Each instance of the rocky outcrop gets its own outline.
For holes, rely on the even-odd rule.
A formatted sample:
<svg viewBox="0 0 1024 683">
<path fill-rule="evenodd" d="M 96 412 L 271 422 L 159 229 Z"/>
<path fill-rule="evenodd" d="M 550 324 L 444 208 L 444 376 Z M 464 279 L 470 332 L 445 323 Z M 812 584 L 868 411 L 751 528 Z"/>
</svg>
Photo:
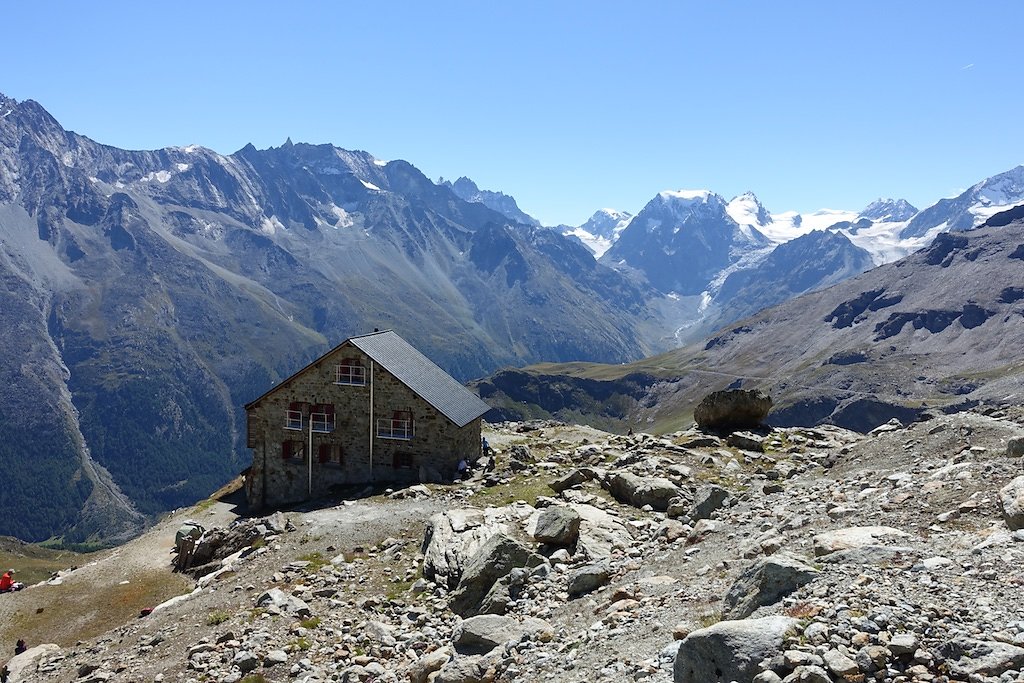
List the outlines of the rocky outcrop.
<svg viewBox="0 0 1024 683">
<path fill-rule="evenodd" d="M 504 534 L 498 533 L 488 539 L 473 556 L 467 564 L 463 572 L 457 588 L 452 594 L 451 609 L 462 616 L 471 616 L 478 613 L 484 598 L 498 579 L 502 578 L 515 568 L 527 566 L 535 557 L 530 550 L 514 539 Z"/>
<path fill-rule="evenodd" d="M 701 430 L 716 431 L 753 428 L 762 424 L 772 407 L 772 398 L 757 390 L 743 390 L 735 389 L 714 392 L 706 396 L 698 405 L 694 411 L 694 418 Z"/>
<path fill-rule="evenodd" d="M 452 589 L 458 585 L 466 565 L 476 552 L 492 537 L 508 530 L 507 526 L 494 515 L 478 509 L 454 509 L 432 516 L 428 523 L 422 546 L 424 555 L 423 570 L 424 577 Z"/>
</svg>

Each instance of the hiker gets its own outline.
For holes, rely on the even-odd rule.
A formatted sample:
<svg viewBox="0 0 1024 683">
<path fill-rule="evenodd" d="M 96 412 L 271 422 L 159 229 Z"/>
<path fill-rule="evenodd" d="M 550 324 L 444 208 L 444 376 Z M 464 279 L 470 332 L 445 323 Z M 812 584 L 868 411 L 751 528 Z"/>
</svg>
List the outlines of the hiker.
<svg viewBox="0 0 1024 683">
<path fill-rule="evenodd" d="M 468 464 L 465 457 L 458 462 L 457 469 L 457 475 L 458 479 L 465 479 L 467 475 L 468 469 Z"/>
<path fill-rule="evenodd" d="M 24 639 L 19 639 L 16 644 L 15 651 L 16 656 L 21 654 L 27 650 L 26 643 Z"/>
<path fill-rule="evenodd" d="M 481 442 L 481 450 L 483 455 L 487 456 L 491 454 L 491 448 L 488 441 L 486 437 L 482 437 Z"/>
<path fill-rule="evenodd" d="M 13 581 L 13 575 L 16 573 L 14 569 L 10 569 L 0 577 L 0 593 L 5 593 L 20 589 L 20 584 Z"/>
</svg>

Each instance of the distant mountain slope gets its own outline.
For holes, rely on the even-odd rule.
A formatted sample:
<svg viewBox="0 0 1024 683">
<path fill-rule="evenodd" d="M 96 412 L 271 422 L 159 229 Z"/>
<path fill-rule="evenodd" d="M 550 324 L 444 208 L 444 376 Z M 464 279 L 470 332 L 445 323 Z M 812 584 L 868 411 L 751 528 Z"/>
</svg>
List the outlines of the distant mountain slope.
<svg viewBox="0 0 1024 683">
<path fill-rule="evenodd" d="M 930 231 L 959 231 L 968 230 L 982 223 L 991 216 L 1010 207 L 1024 202 L 1024 164 L 982 181 L 969 188 L 955 198 L 943 199 L 914 216 L 900 233 L 902 239 L 924 236 Z"/>
<path fill-rule="evenodd" d="M 909 420 L 924 409 L 953 410 L 981 402 L 1019 402 L 1024 393 L 1024 270 L 1024 219 L 1004 226 L 939 235 L 930 247 L 895 263 L 875 269 L 830 288 L 801 296 L 723 329 L 705 342 L 623 366 L 548 364 L 518 371 L 505 371 L 477 384 L 480 392 L 504 414 L 571 415 L 580 420 L 674 430 L 688 421 L 696 402 L 709 391 L 734 386 L 765 389 L 776 400 L 772 419 L 779 424 L 833 423 L 860 430 L 868 430 L 894 416 Z M 554 394 L 573 397 L 553 411 L 527 398 Z"/>
<path fill-rule="evenodd" d="M 324 145 L 291 144 L 260 151 L 250 145 L 228 157 L 197 146 L 134 152 L 101 145 L 62 128 L 39 104 L 1 98 L 0 121 L 0 334 L 6 351 L 0 359 L 0 447 L 12 485 L 0 492 L 0 532 L 34 540 L 63 535 L 67 540 L 117 539 L 137 531 L 144 519 L 204 497 L 247 465 L 240 406 L 344 337 L 378 328 L 394 328 L 456 377 L 467 380 L 504 365 L 553 359 L 622 362 L 649 353 L 658 334 L 647 290 L 594 260 L 577 242 L 556 233 L 510 223 L 504 215 L 432 182 L 410 164 Z"/>
</svg>

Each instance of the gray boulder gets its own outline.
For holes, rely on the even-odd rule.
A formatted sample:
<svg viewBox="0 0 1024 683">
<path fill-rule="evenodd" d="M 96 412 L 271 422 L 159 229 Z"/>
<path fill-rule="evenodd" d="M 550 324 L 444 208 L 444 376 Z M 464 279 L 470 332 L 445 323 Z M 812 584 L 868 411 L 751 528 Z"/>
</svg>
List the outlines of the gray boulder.
<svg viewBox="0 0 1024 683">
<path fill-rule="evenodd" d="M 814 580 L 819 572 L 798 558 L 784 552 L 780 552 L 756 562 L 741 573 L 728 591 L 724 601 L 723 617 L 727 619 L 743 619 L 750 615 L 759 607 L 773 604 L 798 588 Z"/>
<path fill-rule="evenodd" d="M 456 613 L 465 617 L 477 614 L 483 599 L 498 579 L 506 575 L 514 568 L 527 566 L 532 554 L 530 550 L 511 537 L 500 533 L 493 536 L 479 549 L 466 566 L 456 590 L 452 595 L 450 607 Z"/>
<path fill-rule="evenodd" d="M 999 492 L 1000 503 L 1004 519 L 1010 530 L 1024 529 L 1024 476 L 1018 476 L 1003 488 Z"/>
<path fill-rule="evenodd" d="M 452 655 L 450 648 L 445 647 L 426 654 L 420 657 L 408 670 L 408 676 L 410 683 L 426 683 L 431 674 L 439 670 L 451 659 Z"/>
<path fill-rule="evenodd" d="M 1009 457 L 1020 457 L 1024 456 L 1024 437 L 1016 437 L 1008 440 L 1006 451 L 1006 455 Z"/>
<path fill-rule="evenodd" d="M 60 652 L 61 648 L 55 644 L 43 644 L 28 649 L 24 652 L 13 657 L 7 662 L 6 666 L 8 673 L 7 683 L 29 683 L 33 681 L 46 680 L 38 670 L 41 661 Z"/>
<path fill-rule="evenodd" d="M 682 492 L 675 484 L 666 478 L 656 477 L 642 477 L 626 472 L 613 475 L 609 483 L 609 489 L 612 495 L 618 500 L 637 507 L 651 505 L 655 510 L 664 511 L 668 508 L 670 501 L 680 496 Z"/>
<path fill-rule="evenodd" d="M 528 617 L 521 621 L 513 617 L 488 614 L 468 618 L 461 622 L 453 632 L 453 640 L 456 651 L 462 654 L 484 654 L 501 644 L 511 640 L 519 641 L 524 635 L 547 634 L 547 638 L 554 634 L 552 626 L 544 620 Z"/>
<path fill-rule="evenodd" d="M 764 452 L 766 437 L 749 431 L 737 431 L 730 434 L 726 439 L 726 443 L 730 446 L 743 450 L 758 452 Z"/>
<path fill-rule="evenodd" d="M 886 526 L 864 526 L 862 527 L 850 527 L 821 533 L 813 537 L 814 554 L 818 557 L 843 550 L 878 544 L 879 538 L 892 537 L 906 538 L 908 534 L 898 529 Z"/>
<path fill-rule="evenodd" d="M 681 642 L 674 661 L 673 674 L 673 683 L 729 683 L 733 681 L 750 681 L 759 674 L 761 660 L 769 659 L 780 653 L 786 636 L 797 631 L 799 623 L 796 619 L 778 616 L 747 620 L 723 621 L 706 628 L 693 631 Z"/>
<path fill-rule="evenodd" d="M 454 509 L 431 516 L 426 529 L 422 549 L 424 555 L 422 576 L 450 590 L 456 588 L 462 576 L 466 564 L 488 539 L 507 530 L 504 525 L 487 516 L 484 511 L 475 509 Z"/>
<path fill-rule="evenodd" d="M 611 575 L 609 565 L 603 562 L 583 566 L 573 574 L 568 583 L 568 593 L 571 598 L 578 597 L 587 594 L 608 583 Z"/>
<path fill-rule="evenodd" d="M 1009 670 L 1018 670 L 1024 667 L 1024 648 L 1000 642 L 979 641 L 960 637 L 941 643 L 938 647 L 938 652 L 946 661 L 950 673 L 964 679 L 980 676 L 997 677 Z"/>
<path fill-rule="evenodd" d="M 722 430 L 751 428 L 759 426 L 772 408 L 771 398 L 757 390 L 726 390 L 711 393 L 704 398 L 694 411 L 694 418 L 701 430 Z"/>
<path fill-rule="evenodd" d="M 308 617 L 313 613 L 307 603 L 298 597 L 288 594 L 277 588 L 273 588 L 263 593 L 257 598 L 256 606 L 265 608 L 270 611 L 290 615 Z"/>
<path fill-rule="evenodd" d="M 549 488 L 558 493 L 588 481 L 590 478 L 586 472 L 580 469 L 575 469 L 564 476 L 549 483 Z"/>
<path fill-rule="evenodd" d="M 570 507 L 564 506 L 553 506 L 544 509 L 538 517 L 534 533 L 534 537 L 538 542 L 561 546 L 571 546 L 575 544 L 578 538 L 582 518 L 580 514 Z"/>
<path fill-rule="evenodd" d="M 697 521 L 710 518 L 711 514 L 716 510 L 722 507 L 729 496 L 729 492 L 721 486 L 713 485 L 700 486 L 693 497 L 693 501 L 689 515 L 693 521 Z"/>
</svg>

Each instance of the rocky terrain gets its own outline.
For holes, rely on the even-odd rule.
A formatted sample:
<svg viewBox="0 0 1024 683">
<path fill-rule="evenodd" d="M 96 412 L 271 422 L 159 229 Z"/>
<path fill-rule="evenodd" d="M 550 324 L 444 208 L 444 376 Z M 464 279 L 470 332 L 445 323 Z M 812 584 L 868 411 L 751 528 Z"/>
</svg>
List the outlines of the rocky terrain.
<svg viewBox="0 0 1024 683">
<path fill-rule="evenodd" d="M 955 681 L 992 683 L 1024 680 L 1024 462 L 1024 409 L 929 415 L 907 426 L 892 421 L 865 436 L 836 427 L 757 429 L 724 435 L 691 428 L 657 437 L 642 432 L 624 437 L 555 422 L 502 423 L 488 431 L 495 459 L 482 461 L 469 480 L 445 486 L 416 487 L 255 518 L 238 517 L 220 502 L 182 511 L 113 555 L 16 594 L 0 596 L 1 647 L 23 636 L 34 648 L 11 663 L 14 681 L 186 681 L 406 681 L 443 683 L 493 681 L 790 681 Z M 122 596 L 94 602 L 94 613 L 122 610 L 123 622 L 86 638 L 88 616 L 76 609 L 28 632 L 29 616 L 51 615 L 64 587 L 86 592 L 129 586 L 151 570 L 165 579 L 164 603 L 142 618 L 137 610 L 152 605 Z M 172 573 L 174 530 L 189 515 L 209 527 L 186 571 Z"/>
</svg>

